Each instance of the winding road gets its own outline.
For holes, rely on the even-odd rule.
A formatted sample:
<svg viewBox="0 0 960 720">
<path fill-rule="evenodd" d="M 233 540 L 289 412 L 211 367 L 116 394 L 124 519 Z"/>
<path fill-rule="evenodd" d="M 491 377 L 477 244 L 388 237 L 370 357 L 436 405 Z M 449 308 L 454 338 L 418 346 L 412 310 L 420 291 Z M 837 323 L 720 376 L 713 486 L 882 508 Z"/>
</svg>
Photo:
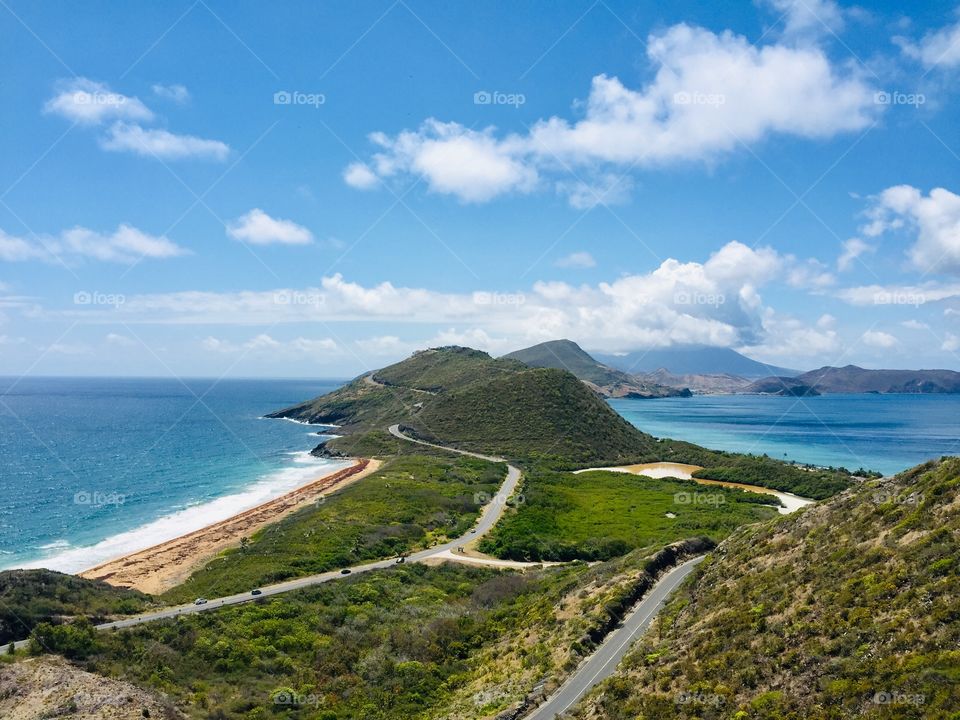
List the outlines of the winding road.
<svg viewBox="0 0 960 720">
<path fill-rule="evenodd" d="M 657 581 L 653 587 L 626 617 L 620 626 L 608 635 L 594 653 L 581 663 L 579 667 L 547 700 L 527 715 L 525 720 L 551 720 L 563 714 L 596 685 L 614 673 L 617 667 L 634 642 L 648 627 L 669 596 L 706 556 L 697 556 L 673 568 Z"/>
<path fill-rule="evenodd" d="M 542 704 L 526 716 L 526 720 L 550 720 L 559 716 L 570 708 L 592 688 L 612 674 L 634 641 L 649 625 L 668 597 L 705 556 L 699 556 L 673 568 L 661 577 L 624 620 L 557 690 Z M 485 505 L 478 521 L 468 533 L 456 539 L 406 556 L 405 562 L 410 563 L 432 560 L 453 561 L 509 568 L 530 567 L 536 563 L 522 563 L 486 558 L 475 558 L 459 554 L 455 551 L 465 543 L 477 539 L 489 531 L 503 515 L 509 498 L 515 493 L 521 477 L 521 471 L 502 458 L 442 446 L 415 439 L 403 433 L 398 424 L 387 428 L 392 435 L 406 441 L 506 465 L 507 474 L 496 495 Z M 210 600 L 203 605 L 187 604 L 97 625 L 97 631 L 133 627 L 141 624 L 219 609 L 322 584 L 355 574 L 388 568 L 397 564 L 397 559 L 387 559 L 350 567 L 350 572 L 332 571 L 262 587 L 258 596 L 245 592 Z M 24 640 L 13 644 L 18 649 L 26 646 L 30 641 Z M 5 645 L 0 654 L 8 652 Z"/>
</svg>

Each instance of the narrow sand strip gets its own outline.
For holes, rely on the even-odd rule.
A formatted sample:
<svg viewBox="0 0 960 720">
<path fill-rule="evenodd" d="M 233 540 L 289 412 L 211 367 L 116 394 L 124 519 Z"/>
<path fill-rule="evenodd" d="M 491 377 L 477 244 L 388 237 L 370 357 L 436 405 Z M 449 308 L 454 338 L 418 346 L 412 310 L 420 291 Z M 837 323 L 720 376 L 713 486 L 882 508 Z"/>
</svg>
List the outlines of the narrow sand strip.
<svg viewBox="0 0 960 720">
<path fill-rule="evenodd" d="M 171 540 L 106 562 L 79 573 L 82 577 L 101 580 L 117 586 L 128 587 L 152 594 L 159 594 L 184 581 L 191 574 L 222 551 L 238 545 L 242 537 L 248 537 L 265 525 L 275 522 L 294 511 L 318 500 L 321 496 L 340 489 L 376 471 L 382 463 L 375 459 L 358 459 L 354 465 L 316 479 L 281 496 L 224 520 Z"/>
</svg>

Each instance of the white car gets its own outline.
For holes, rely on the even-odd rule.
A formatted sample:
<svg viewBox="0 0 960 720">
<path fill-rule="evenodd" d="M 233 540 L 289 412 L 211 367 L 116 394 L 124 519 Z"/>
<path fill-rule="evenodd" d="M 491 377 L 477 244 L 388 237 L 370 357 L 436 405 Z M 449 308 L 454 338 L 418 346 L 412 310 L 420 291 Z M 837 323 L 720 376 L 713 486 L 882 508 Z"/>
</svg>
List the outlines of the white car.
<svg viewBox="0 0 960 720">
<path fill-rule="evenodd" d="M 208 602 L 206 598 L 199 597 L 201 598 L 198 598 L 194 601 L 194 605 L 198 606 L 206 604 Z"/>
</svg>

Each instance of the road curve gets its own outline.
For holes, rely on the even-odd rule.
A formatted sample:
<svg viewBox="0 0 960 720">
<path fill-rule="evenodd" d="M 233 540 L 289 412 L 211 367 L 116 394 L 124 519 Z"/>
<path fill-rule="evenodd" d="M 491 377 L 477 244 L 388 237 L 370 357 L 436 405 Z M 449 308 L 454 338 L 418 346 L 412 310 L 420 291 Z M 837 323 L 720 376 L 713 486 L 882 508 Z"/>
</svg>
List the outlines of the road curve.
<svg viewBox="0 0 960 720">
<path fill-rule="evenodd" d="M 187 604 L 97 625 L 96 630 L 106 630 L 130 627 L 150 622 L 219 609 L 223 607 L 240 604 L 336 580 L 350 575 L 388 568 L 396 564 L 397 560 L 391 558 L 350 567 L 350 573 L 345 574 L 338 570 L 312 575 L 262 587 L 259 595 L 254 596 L 249 591 L 210 600 L 202 605 Z M 507 505 L 507 500 L 515 491 L 521 476 L 519 469 L 507 463 L 507 474 L 496 495 L 485 505 L 478 521 L 470 531 L 458 538 L 406 556 L 405 562 L 422 562 L 432 558 L 451 561 L 460 561 L 459 557 L 452 551 L 464 543 L 480 537 L 490 530 L 502 515 Z M 396 424 L 388 429 L 394 436 L 408 441 L 486 460 L 501 463 L 503 459 L 427 443 L 405 436 Z M 13 643 L 16 650 L 29 645 L 29 639 Z M 0 654 L 6 654 L 9 646 L 0 646 Z"/>
<path fill-rule="evenodd" d="M 573 674 L 542 704 L 526 716 L 524 720 L 552 720 L 567 711 L 591 689 L 612 674 L 633 643 L 650 624 L 669 596 L 705 556 L 698 556 L 673 568 L 664 575 L 626 617 L 621 625 L 609 635 L 593 654 L 587 658 Z"/>
</svg>

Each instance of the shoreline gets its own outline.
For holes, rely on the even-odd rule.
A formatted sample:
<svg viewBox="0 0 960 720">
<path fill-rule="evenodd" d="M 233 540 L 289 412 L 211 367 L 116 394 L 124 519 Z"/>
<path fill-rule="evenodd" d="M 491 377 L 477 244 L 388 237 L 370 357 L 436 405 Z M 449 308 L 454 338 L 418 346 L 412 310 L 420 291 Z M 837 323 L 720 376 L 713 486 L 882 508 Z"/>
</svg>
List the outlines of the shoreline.
<svg viewBox="0 0 960 720">
<path fill-rule="evenodd" d="M 160 594 L 182 582 L 191 574 L 224 550 L 238 545 L 242 537 L 249 537 L 261 528 L 278 520 L 327 494 L 341 489 L 375 472 L 382 465 L 378 459 L 357 458 L 353 465 L 322 475 L 284 494 L 225 519 L 152 546 L 117 557 L 76 573 L 80 577 L 104 581 L 112 585 L 135 589 L 148 594 Z"/>
</svg>

